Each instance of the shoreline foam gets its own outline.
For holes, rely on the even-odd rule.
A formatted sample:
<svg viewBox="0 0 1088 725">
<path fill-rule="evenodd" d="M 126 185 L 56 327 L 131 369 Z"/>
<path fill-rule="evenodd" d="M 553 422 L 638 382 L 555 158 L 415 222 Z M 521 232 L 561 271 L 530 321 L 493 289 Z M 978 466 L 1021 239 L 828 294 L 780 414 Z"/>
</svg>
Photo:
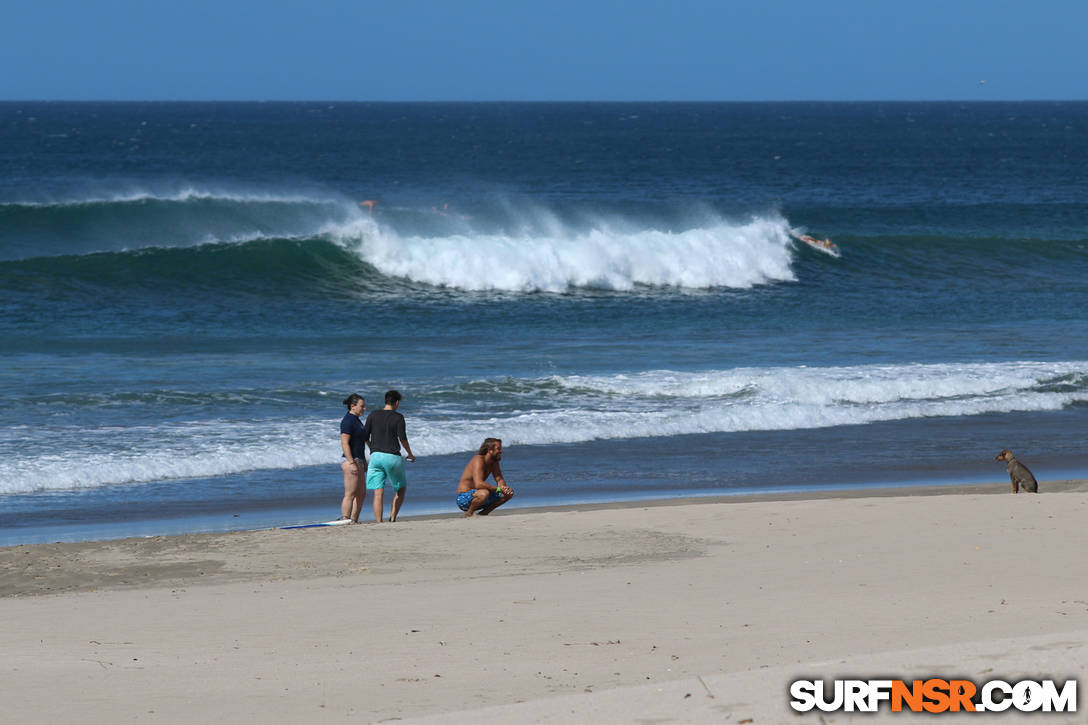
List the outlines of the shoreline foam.
<svg viewBox="0 0 1088 725">
<path fill-rule="evenodd" d="M 234 508 L 202 514 L 142 520 L 67 523 L 49 527 L 33 527 L 34 536 L 18 540 L 11 534 L 15 529 L 0 533 L 0 551 L 7 547 L 65 543 L 73 544 L 192 535 L 213 535 L 273 530 L 296 524 L 325 520 L 338 514 L 337 503 L 330 494 L 328 503 L 322 506 L 308 505 L 283 509 L 271 508 L 233 514 Z M 534 513 L 571 510 L 592 510 L 629 507 L 682 505 L 692 503 L 735 503 L 761 501 L 900 496 L 922 496 L 970 493 L 985 494 L 1008 493 L 1007 483 L 952 483 L 911 485 L 897 482 L 886 484 L 849 484 L 838 487 L 819 486 L 801 487 L 786 486 L 760 491 L 750 489 L 688 492 L 673 498 L 656 498 L 644 492 L 633 493 L 630 498 L 603 500 L 576 500 L 570 503 L 542 502 L 517 499 L 503 510 L 508 513 Z M 423 513 L 413 513 L 421 507 L 418 502 L 401 515 L 405 521 L 420 521 L 460 516 L 451 506 L 444 506 L 440 512 L 435 505 L 423 506 Z M 1065 491 L 1088 490 L 1087 479 L 1045 480 L 1044 493 Z M 363 524 L 372 523 L 364 517 Z"/>
</svg>

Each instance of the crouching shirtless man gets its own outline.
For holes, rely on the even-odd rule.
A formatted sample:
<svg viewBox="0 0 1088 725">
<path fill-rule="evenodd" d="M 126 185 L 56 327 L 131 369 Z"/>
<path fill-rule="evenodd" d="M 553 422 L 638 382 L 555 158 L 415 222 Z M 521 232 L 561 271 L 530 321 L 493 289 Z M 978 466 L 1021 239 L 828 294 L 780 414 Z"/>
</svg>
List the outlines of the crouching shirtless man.
<svg viewBox="0 0 1088 725">
<path fill-rule="evenodd" d="M 507 502 L 515 493 L 506 484 L 499 465 L 503 452 L 501 440 L 496 438 L 486 438 L 475 455 L 466 466 L 461 476 L 456 499 L 458 507 L 465 512 L 465 517 L 471 517 L 477 512 L 481 515 L 487 515 L 497 507 Z M 486 481 L 489 476 L 494 477 L 494 486 Z"/>
</svg>

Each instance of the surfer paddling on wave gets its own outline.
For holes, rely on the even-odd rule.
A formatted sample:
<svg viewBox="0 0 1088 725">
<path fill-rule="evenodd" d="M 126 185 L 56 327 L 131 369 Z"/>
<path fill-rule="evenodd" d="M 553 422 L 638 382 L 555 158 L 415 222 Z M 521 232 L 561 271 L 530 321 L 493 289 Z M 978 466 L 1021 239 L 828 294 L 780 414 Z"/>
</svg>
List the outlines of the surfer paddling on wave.
<svg viewBox="0 0 1088 725">
<path fill-rule="evenodd" d="M 800 231 L 791 229 L 788 233 L 792 238 L 809 246 L 817 250 L 835 257 L 840 257 L 840 252 L 838 246 L 827 237 L 821 240 L 810 235 L 800 233 Z"/>
<path fill-rule="evenodd" d="M 827 238 L 820 240 L 808 235 L 800 235 L 799 239 L 809 244 L 818 246 L 827 249 L 832 250 L 836 249 L 836 245 Z"/>
<path fill-rule="evenodd" d="M 457 505 L 465 514 L 466 518 L 475 514 L 486 515 L 511 499 L 515 492 L 505 482 L 499 465 L 503 452 L 501 439 L 488 437 L 484 440 L 477 453 L 469 462 L 462 473 L 456 498 Z M 486 480 L 490 475 L 496 483 L 490 484 Z"/>
</svg>

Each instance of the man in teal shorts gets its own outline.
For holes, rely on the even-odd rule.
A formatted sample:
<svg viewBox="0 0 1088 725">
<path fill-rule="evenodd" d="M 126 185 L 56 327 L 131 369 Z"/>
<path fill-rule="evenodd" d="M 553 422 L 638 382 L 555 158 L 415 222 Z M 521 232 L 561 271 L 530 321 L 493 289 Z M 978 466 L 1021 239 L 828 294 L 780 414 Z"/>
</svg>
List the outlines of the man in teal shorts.
<svg viewBox="0 0 1088 725">
<path fill-rule="evenodd" d="M 405 431 L 405 421 L 403 415 L 396 411 L 403 397 L 397 390 L 390 390 L 385 395 L 385 405 L 382 410 L 372 412 L 368 417 L 364 426 L 364 434 L 371 451 L 370 461 L 366 477 L 366 488 L 374 492 L 373 503 L 375 522 L 383 522 L 383 493 L 386 483 L 390 484 L 395 492 L 389 521 L 396 521 L 406 494 L 406 479 L 404 469 L 404 460 L 415 462 Z M 400 453 L 402 445 L 408 455 L 403 460 Z"/>
<path fill-rule="evenodd" d="M 460 480 L 456 500 L 458 507 L 465 512 L 465 517 L 470 517 L 477 513 L 486 515 L 509 500 L 514 494 L 513 490 L 505 483 L 499 464 L 502 457 L 502 440 L 495 438 L 486 438 L 476 454 L 465 467 Z M 494 486 L 486 481 L 488 477 L 494 477 Z"/>
</svg>

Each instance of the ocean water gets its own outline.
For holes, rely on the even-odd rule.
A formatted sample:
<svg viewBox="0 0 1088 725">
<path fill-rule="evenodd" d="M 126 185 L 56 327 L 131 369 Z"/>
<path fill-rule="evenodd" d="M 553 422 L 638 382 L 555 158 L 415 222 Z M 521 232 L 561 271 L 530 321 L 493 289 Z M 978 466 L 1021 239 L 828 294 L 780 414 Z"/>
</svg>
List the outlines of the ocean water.
<svg viewBox="0 0 1088 725">
<path fill-rule="evenodd" d="M 343 397 L 357 391 L 378 409 L 385 389 L 399 389 L 415 453 L 404 516 L 451 511 L 459 470 L 485 435 L 504 438 L 504 471 L 520 506 L 775 491 L 1005 480 L 996 452 L 1011 447 L 1042 481 L 1088 475 L 1088 103 L 425 104 L 231 103 L 9 103 L 0 103 L 0 544 L 274 526 L 336 517 L 342 491 L 338 437 Z M 842 253 L 833 257 L 794 241 L 800 231 L 832 238 Z"/>
</svg>

